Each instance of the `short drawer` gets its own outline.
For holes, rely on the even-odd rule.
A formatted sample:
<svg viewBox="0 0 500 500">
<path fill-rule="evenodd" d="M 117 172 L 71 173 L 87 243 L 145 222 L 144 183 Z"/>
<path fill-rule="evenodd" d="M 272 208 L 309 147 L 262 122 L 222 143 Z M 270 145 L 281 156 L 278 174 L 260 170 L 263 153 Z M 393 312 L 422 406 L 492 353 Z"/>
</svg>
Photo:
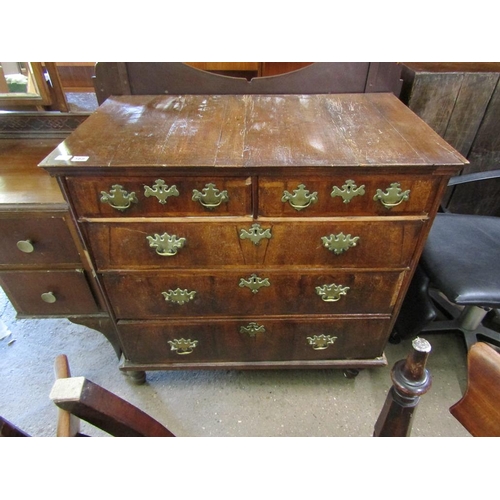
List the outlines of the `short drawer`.
<svg viewBox="0 0 500 500">
<path fill-rule="evenodd" d="M 343 177 L 334 176 L 328 177 L 301 177 L 297 176 L 284 178 L 280 177 L 259 177 L 259 215 L 274 217 L 288 217 L 374 215 L 388 216 L 393 215 L 426 215 L 430 210 L 435 200 L 440 180 L 431 176 L 385 175 L 358 175 L 354 172 L 349 172 Z"/>
<path fill-rule="evenodd" d="M 37 265 L 80 264 L 80 258 L 71 235 L 65 221 L 62 217 L 40 218 L 29 218 L 20 217 L 16 218 L 0 218 L 0 266 L 25 265 Z"/>
<path fill-rule="evenodd" d="M 380 219 L 369 221 L 335 221 L 321 222 L 302 219 L 289 222 L 269 220 L 248 220 L 217 222 L 140 222 L 86 223 L 85 227 L 97 266 L 100 270 L 185 268 L 230 268 L 248 266 L 295 266 L 312 267 L 399 268 L 408 266 L 415 250 L 424 221 L 420 220 L 388 220 Z"/>
<path fill-rule="evenodd" d="M 120 319 L 144 319 L 165 317 L 230 316 L 256 314 L 260 315 L 341 314 L 391 314 L 403 272 L 367 272 L 323 271 L 303 273 L 256 270 L 245 274 L 239 272 L 161 273 L 104 273 L 102 279 L 116 316 Z"/>
<path fill-rule="evenodd" d="M 90 314 L 100 312 L 92 294 L 83 271 L 75 270 L 73 271 L 38 271 L 26 272 L 6 271 L 0 273 L 0 284 L 17 312 L 22 315 L 37 316 Z"/>
<path fill-rule="evenodd" d="M 181 216 L 239 216 L 251 214 L 252 206 L 252 189 L 250 177 L 164 177 L 85 178 L 66 178 L 67 183 L 78 217 L 130 217 L 145 216 L 158 217 Z"/>
<path fill-rule="evenodd" d="M 268 361 L 329 360 L 338 359 L 370 359 L 382 356 L 386 340 L 389 320 L 385 319 L 349 319 L 321 320 L 306 318 L 281 320 L 255 317 L 249 317 L 235 320 L 140 322 L 119 322 L 118 326 L 123 343 L 124 354 L 129 362 L 146 364 L 237 361 L 241 362 Z"/>
</svg>

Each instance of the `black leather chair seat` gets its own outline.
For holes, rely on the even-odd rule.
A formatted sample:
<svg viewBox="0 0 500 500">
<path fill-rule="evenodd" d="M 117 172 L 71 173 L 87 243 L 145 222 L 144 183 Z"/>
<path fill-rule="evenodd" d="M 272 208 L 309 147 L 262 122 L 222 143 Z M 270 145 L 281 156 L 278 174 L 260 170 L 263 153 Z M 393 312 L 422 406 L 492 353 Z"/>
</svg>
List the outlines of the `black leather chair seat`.
<svg viewBox="0 0 500 500">
<path fill-rule="evenodd" d="M 494 308 L 500 307 L 500 218 L 494 217 L 456 214 L 438 214 L 431 229 L 420 263 L 434 285 L 445 294 L 450 301 L 460 305 L 475 305 Z M 455 246 L 453 242 L 457 240 L 457 235 L 461 241 L 460 245 Z"/>
</svg>

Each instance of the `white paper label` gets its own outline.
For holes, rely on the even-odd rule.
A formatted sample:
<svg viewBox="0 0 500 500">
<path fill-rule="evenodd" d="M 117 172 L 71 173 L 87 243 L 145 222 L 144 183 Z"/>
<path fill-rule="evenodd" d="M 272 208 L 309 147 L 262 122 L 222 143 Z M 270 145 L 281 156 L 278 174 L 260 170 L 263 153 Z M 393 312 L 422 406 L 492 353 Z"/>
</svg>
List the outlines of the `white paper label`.
<svg viewBox="0 0 500 500">
<path fill-rule="evenodd" d="M 89 156 L 73 156 L 72 161 L 75 162 L 84 162 L 88 160 L 89 158 Z"/>
</svg>

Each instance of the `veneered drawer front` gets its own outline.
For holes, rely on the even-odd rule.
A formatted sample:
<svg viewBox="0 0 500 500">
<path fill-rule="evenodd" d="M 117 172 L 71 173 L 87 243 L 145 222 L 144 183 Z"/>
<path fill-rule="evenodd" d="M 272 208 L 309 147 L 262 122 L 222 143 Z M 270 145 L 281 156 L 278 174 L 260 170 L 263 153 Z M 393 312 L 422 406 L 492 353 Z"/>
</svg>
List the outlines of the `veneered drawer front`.
<svg viewBox="0 0 500 500">
<path fill-rule="evenodd" d="M 383 175 L 360 176 L 353 172 L 343 177 L 334 176 L 328 177 L 295 176 L 290 178 L 259 177 L 259 214 L 263 216 L 278 217 L 289 217 L 375 215 L 383 216 L 425 214 L 429 212 L 434 201 L 440 180 L 431 176 Z M 348 181 L 354 181 L 351 187 Z M 351 197 L 355 192 L 360 194 Z M 390 207 L 385 206 L 381 200 Z M 332 198 L 332 193 L 337 194 Z"/>
<path fill-rule="evenodd" d="M 91 292 L 84 273 L 78 270 L 72 271 L 38 271 L 28 272 L 6 271 L 0 273 L 0 284 L 13 304 L 18 313 L 26 315 L 69 315 L 98 313 L 99 310 Z"/>
<path fill-rule="evenodd" d="M 103 281 L 117 318 L 126 319 L 143 319 L 162 317 L 228 316 L 253 314 L 264 315 L 301 314 L 363 314 L 374 313 L 389 314 L 392 310 L 399 285 L 401 273 L 397 272 L 311 272 L 307 273 L 291 272 L 259 271 L 254 273 L 230 272 L 170 273 L 115 273 L 103 274 Z"/>
<path fill-rule="evenodd" d="M 368 359 L 382 356 L 387 334 L 388 320 L 376 318 L 347 319 L 343 318 L 320 320 L 313 318 L 303 318 L 282 320 L 254 317 L 248 317 L 235 320 L 140 322 L 118 322 L 125 356 L 130 362 L 151 364 L 160 363 L 180 363 L 210 361 L 283 361 L 306 360 L 358 359 Z"/>
<path fill-rule="evenodd" d="M 101 270 L 186 268 L 230 268 L 248 266 L 282 266 L 384 268 L 404 267 L 409 265 L 424 222 L 420 220 L 398 221 L 344 221 L 314 222 L 306 219 L 296 220 L 292 223 L 281 221 L 254 221 L 250 219 L 237 222 L 135 222 L 90 223 L 85 224 L 97 266 Z M 160 237 L 164 242 L 174 237 L 179 246 L 168 253 L 158 242 Z"/>
<path fill-rule="evenodd" d="M 252 196 L 251 177 L 174 177 L 163 176 L 144 178 L 140 177 L 102 178 L 67 178 L 67 183 L 78 217 L 130 217 L 145 216 L 158 217 L 181 216 L 240 216 L 251 214 Z"/>
<path fill-rule="evenodd" d="M 79 264 L 80 259 L 71 235 L 64 219 L 59 217 L 49 218 L 23 218 L 0 218 L 0 265 L 36 265 Z"/>
</svg>

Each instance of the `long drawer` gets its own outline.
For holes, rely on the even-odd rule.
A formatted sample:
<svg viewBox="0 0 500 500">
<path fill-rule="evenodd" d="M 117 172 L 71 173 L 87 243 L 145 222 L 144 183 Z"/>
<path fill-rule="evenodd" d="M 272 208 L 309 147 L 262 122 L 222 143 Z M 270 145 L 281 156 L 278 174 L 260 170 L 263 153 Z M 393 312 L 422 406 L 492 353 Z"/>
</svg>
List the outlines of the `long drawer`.
<svg viewBox="0 0 500 500">
<path fill-rule="evenodd" d="M 205 361 L 262 361 L 352 359 L 366 359 L 380 357 L 383 353 L 389 320 L 385 318 L 360 319 L 344 318 L 323 320 L 307 317 L 283 320 L 253 317 L 230 320 L 190 321 L 164 321 L 134 322 L 120 321 L 118 325 L 126 359 L 133 363 L 146 363 L 150 364 L 198 362 Z"/>
<path fill-rule="evenodd" d="M 423 220 L 384 220 L 380 218 L 367 221 L 346 220 L 314 221 L 302 219 L 293 222 L 272 220 L 254 221 L 245 219 L 220 221 L 193 221 L 131 222 L 87 223 L 86 227 L 98 270 L 139 269 L 238 267 L 247 266 L 276 266 L 289 265 L 313 267 L 401 268 L 409 265 L 420 231 L 424 224 Z"/>
<path fill-rule="evenodd" d="M 245 315 L 356 314 L 388 314 L 392 311 L 404 272 L 352 272 L 340 271 L 281 272 L 264 270 L 249 273 L 212 271 L 164 273 L 106 273 L 101 276 L 116 316 L 120 319 L 143 319 L 163 317 L 184 317 Z"/>
</svg>

